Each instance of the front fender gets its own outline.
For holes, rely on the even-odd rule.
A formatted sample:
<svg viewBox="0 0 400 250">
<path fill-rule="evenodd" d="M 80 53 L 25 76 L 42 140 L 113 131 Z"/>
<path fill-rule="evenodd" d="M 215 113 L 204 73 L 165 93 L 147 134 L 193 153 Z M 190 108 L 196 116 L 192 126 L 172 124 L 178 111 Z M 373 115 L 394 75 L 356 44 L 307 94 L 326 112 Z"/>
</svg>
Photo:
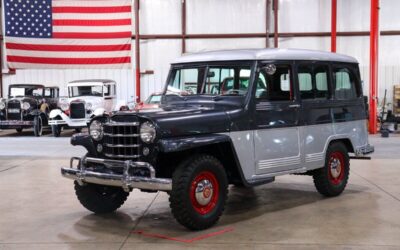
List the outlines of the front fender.
<svg viewBox="0 0 400 250">
<path fill-rule="evenodd" d="M 54 109 L 50 111 L 49 118 L 52 119 L 56 118 L 58 116 L 62 117 L 62 114 L 65 114 L 59 109 Z"/>
<path fill-rule="evenodd" d="M 101 116 L 103 116 L 106 111 L 104 108 L 96 108 L 98 109 L 94 110 L 94 113 L 93 111 L 92 117 Z"/>
<path fill-rule="evenodd" d="M 166 153 L 177 152 L 209 145 L 215 144 L 223 142 L 230 142 L 230 138 L 228 135 L 220 134 L 213 134 L 209 135 L 201 135 L 185 137 L 177 138 L 173 138 L 161 139 L 158 144 L 159 144 L 160 151 Z"/>
<path fill-rule="evenodd" d="M 89 155 L 92 156 L 97 156 L 97 152 L 96 151 L 95 146 L 89 134 L 87 133 L 78 133 L 80 134 L 76 134 L 71 137 L 71 144 L 74 146 L 82 146 L 87 150 Z"/>
</svg>

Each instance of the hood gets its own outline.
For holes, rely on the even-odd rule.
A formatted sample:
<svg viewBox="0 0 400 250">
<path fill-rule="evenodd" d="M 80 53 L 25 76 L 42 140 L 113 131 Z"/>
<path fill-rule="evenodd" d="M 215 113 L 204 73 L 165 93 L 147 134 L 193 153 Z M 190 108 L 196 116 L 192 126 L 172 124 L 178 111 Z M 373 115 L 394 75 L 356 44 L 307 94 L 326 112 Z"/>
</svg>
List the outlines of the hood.
<svg viewBox="0 0 400 250">
<path fill-rule="evenodd" d="M 155 109 L 150 109 L 135 111 L 136 112 L 129 111 L 119 112 L 114 115 L 113 120 L 118 116 L 136 116 L 141 120 L 151 120 L 156 126 L 161 138 L 175 137 L 215 133 L 220 133 L 229 132 L 230 124 L 230 119 L 227 113 L 229 110 L 239 109 L 238 107 L 215 104 L 211 104 L 194 105 L 189 104 L 168 106 L 161 106 Z M 121 121 L 126 120 L 122 117 L 121 117 Z"/>
</svg>

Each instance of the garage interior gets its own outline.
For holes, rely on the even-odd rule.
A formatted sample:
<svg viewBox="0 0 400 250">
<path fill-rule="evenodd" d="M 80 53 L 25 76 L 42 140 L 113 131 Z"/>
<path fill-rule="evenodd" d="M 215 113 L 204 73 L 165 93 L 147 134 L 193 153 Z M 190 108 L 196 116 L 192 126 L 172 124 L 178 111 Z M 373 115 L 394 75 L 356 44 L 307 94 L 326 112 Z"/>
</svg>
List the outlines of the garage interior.
<svg viewBox="0 0 400 250">
<path fill-rule="evenodd" d="M 252 188 L 229 186 L 229 196 L 224 214 L 217 225 L 207 230 L 195 232 L 189 231 L 174 220 L 169 208 L 168 196 L 165 192 L 147 193 L 134 190 L 125 204 L 115 214 L 95 215 L 81 207 L 75 196 L 71 181 L 60 177 L 60 167 L 69 165 L 70 157 L 85 155 L 85 148 L 70 145 L 71 130 L 63 131 L 60 138 L 53 138 L 50 131 L 45 131 L 41 138 L 33 137 L 30 129 L 18 134 L 15 130 L 0 130 L 0 249 L 197 249 L 209 248 L 228 249 L 400 249 L 400 154 L 400 138 L 394 125 L 388 122 L 389 138 L 381 136 L 377 119 L 369 119 L 370 143 L 376 148 L 370 160 L 352 160 L 348 186 L 340 197 L 325 198 L 316 192 L 310 176 L 288 175 L 277 177 L 276 182 Z M 150 94 L 162 91 L 171 61 L 183 54 L 222 49 L 257 48 L 297 48 L 330 51 L 352 56 L 359 61 L 364 94 L 369 97 L 370 117 L 378 117 L 385 99 L 385 108 L 394 111 L 398 101 L 395 93 L 396 85 L 400 84 L 400 52 L 397 48 L 400 41 L 400 2 L 395 0 L 227 0 L 132 0 L 132 67 L 128 69 L 11 69 L 7 68 L 3 35 L 1 39 L 2 56 L 1 91 L 0 96 L 6 98 L 9 85 L 19 83 L 36 83 L 60 87 L 61 96 L 66 95 L 67 82 L 80 79 L 103 78 L 116 80 L 118 98 L 130 101 L 145 100 Z"/>
</svg>

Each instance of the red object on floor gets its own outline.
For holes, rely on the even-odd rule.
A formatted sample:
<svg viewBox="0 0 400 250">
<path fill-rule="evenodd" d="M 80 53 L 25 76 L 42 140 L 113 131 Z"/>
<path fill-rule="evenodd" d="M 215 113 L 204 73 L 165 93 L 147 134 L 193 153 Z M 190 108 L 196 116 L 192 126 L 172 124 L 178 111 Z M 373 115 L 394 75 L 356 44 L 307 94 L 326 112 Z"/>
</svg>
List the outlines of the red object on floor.
<svg viewBox="0 0 400 250">
<path fill-rule="evenodd" d="M 172 237 L 170 237 L 166 235 L 149 233 L 142 231 L 134 231 L 131 233 L 142 235 L 147 237 L 163 239 L 168 240 L 175 241 L 183 243 L 190 243 L 212 237 L 223 234 L 229 232 L 234 231 L 234 228 L 230 227 L 232 228 L 228 228 L 218 231 L 202 235 L 199 236 L 191 239 L 184 239 Z"/>
</svg>

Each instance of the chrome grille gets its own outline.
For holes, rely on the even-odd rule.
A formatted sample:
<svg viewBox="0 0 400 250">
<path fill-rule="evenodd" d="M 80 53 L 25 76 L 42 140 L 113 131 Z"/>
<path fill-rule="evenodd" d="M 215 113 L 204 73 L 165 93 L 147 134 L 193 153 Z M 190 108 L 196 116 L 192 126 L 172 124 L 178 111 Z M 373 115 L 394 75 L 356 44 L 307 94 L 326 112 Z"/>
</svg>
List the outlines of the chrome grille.
<svg viewBox="0 0 400 250">
<path fill-rule="evenodd" d="M 72 102 L 70 105 L 70 117 L 73 119 L 82 119 L 86 117 L 85 110 L 85 103 L 81 102 Z"/>
<path fill-rule="evenodd" d="M 140 148 L 139 127 L 139 123 L 137 122 L 124 123 L 120 122 L 112 122 L 104 124 L 104 136 L 103 143 L 104 155 L 107 157 L 117 159 L 129 159 L 138 158 L 140 155 Z"/>
<path fill-rule="evenodd" d="M 18 100 L 12 100 L 7 103 L 7 119 L 10 120 L 21 120 L 21 102 Z M 19 112 L 9 112 L 10 110 L 17 111 Z"/>
</svg>

